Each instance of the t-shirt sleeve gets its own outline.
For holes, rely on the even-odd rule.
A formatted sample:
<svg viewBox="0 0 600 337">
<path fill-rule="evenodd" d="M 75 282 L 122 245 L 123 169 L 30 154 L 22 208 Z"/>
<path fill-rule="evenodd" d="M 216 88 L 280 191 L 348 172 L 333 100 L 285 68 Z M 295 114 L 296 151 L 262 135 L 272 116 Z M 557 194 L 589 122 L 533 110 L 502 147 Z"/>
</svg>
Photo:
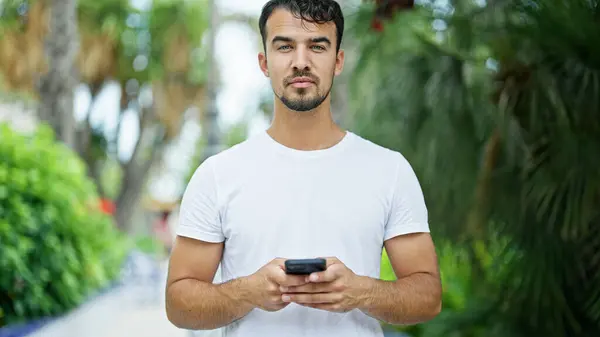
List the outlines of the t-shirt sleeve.
<svg viewBox="0 0 600 337">
<path fill-rule="evenodd" d="M 415 233 L 429 233 L 428 214 L 422 190 L 417 177 L 409 162 L 403 156 L 399 154 L 399 160 L 393 186 L 393 193 L 389 217 L 385 228 L 384 241 L 400 235 Z"/>
<path fill-rule="evenodd" d="M 224 235 L 222 230 L 219 206 L 217 185 L 212 160 L 210 157 L 202 163 L 196 170 L 186 188 L 181 202 L 178 228 L 176 232 L 177 235 L 191 238 L 207 242 L 218 243 L 224 241 Z"/>
</svg>

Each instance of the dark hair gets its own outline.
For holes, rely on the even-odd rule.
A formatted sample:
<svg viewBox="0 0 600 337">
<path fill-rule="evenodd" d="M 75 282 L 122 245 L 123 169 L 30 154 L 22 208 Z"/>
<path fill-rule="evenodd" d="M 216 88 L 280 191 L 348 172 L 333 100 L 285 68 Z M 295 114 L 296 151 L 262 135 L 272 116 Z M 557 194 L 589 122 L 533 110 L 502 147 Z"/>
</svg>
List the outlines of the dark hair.
<svg viewBox="0 0 600 337">
<path fill-rule="evenodd" d="M 341 45 L 344 29 L 344 19 L 340 5 L 335 0 L 270 0 L 263 7 L 259 21 L 259 28 L 265 50 L 266 52 L 266 22 L 275 9 L 284 9 L 290 12 L 295 16 L 302 20 L 313 23 L 321 24 L 333 21 L 335 24 L 337 32 L 337 39 L 336 50 L 339 51 Z"/>
</svg>

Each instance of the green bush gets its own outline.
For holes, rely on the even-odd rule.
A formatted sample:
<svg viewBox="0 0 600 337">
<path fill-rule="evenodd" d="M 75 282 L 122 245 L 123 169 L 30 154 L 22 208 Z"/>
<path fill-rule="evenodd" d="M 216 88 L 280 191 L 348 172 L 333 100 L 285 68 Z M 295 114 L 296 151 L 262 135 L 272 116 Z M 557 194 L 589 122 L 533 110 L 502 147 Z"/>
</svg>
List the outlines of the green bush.
<svg viewBox="0 0 600 337">
<path fill-rule="evenodd" d="M 55 140 L 52 131 L 43 124 L 35 134 L 26 136 L 13 131 L 7 124 L 0 124 L 0 271 L 0 327 L 46 316 L 60 315 L 77 306 L 95 291 L 107 285 L 117 277 L 127 249 L 126 240 L 115 227 L 111 219 L 99 210 L 99 202 L 93 182 L 86 176 L 85 166 L 74 152 Z"/>
</svg>

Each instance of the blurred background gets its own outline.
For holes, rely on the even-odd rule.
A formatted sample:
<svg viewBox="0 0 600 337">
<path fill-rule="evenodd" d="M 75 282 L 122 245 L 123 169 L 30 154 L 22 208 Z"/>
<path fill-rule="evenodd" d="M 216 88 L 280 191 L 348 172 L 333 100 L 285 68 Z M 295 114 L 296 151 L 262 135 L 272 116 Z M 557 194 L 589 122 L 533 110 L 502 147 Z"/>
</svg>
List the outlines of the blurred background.
<svg viewBox="0 0 600 337">
<path fill-rule="evenodd" d="M 0 336 L 88 337 L 105 336 L 219 336 L 219 331 L 193 332 L 173 328 L 164 314 L 164 286 L 167 261 L 177 219 L 179 200 L 192 173 L 204 159 L 268 128 L 272 112 L 272 90 L 258 67 L 256 54 L 262 49 L 257 23 L 264 0 L 0 0 Z M 433 321 L 413 327 L 385 327 L 389 336 L 436 337 L 600 336 L 600 9 L 598 0 L 421 0 L 340 0 L 347 22 L 344 44 L 347 60 L 344 74 L 336 79 L 332 93 L 334 118 L 344 127 L 379 144 L 402 152 L 413 166 L 423 186 L 440 261 L 444 291 L 444 311 Z M 383 251 L 381 277 L 392 281 L 395 276 Z"/>
</svg>

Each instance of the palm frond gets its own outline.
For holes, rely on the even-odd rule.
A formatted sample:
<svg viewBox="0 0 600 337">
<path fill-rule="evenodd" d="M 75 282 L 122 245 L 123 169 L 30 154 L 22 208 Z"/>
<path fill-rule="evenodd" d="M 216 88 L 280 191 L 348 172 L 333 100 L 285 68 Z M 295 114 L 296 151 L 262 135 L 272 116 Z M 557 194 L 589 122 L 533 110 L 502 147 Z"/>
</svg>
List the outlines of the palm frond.
<svg viewBox="0 0 600 337">
<path fill-rule="evenodd" d="M 486 279 L 484 287 L 497 295 L 497 308 L 487 313 L 504 320 L 499 329 L 517 331 L 519 335 L 572 336 L 593 336 L 600 333 L 600 260 L 600 210 L 596 207 L 600 200 L 600 118 L 600 34 L 599 6 L 597 0 L 545 1 L 505 0 L 480 8 L 467 1 L 449 11 L 423 15 L 427 8 L 397 15 L 394 21 L 386 25 L 383 35 L 370 34 L 362 40 L 366 49 L 355 76 L 358 131 L 384 145 L 400 150 L 413 165 L 423 185 L 433 224 L 438 235 L 471 245 L 478 238 L 490 244 L 492 237 L 499 236 L 510 241 L 494 258 L 503 266 L 499 282 Z M 434 20 L 443 20 L 448 28 L 439 30 L 424 28 Z M 489 69 L 483 64 L 487 59 L 498 63 L 497 69 Z M 468 15 L 477 11 L 476 18 L 468 21 Z"/>
</svg>

